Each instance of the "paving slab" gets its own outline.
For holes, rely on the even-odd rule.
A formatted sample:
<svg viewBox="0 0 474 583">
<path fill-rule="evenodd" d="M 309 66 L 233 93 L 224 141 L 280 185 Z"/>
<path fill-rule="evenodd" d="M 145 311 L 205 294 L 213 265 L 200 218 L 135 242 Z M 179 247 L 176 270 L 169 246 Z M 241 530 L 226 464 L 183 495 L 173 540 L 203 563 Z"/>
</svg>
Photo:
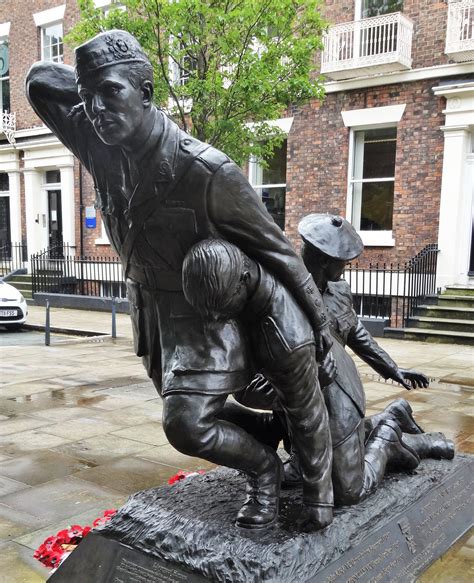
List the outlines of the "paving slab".
<svg viewBox="0 0 474 583">
<path fill-rule="evenodd" d="M 44 583 L 50 571 L 44 567 L 32 557 L 31 549 L 14 542 L 0 544 L 0 583 Z"/>
<path fill-rule="evenodd" d="M 60 453 L 47 450 L 42 450 L 23 456 L 11 458 L 0 462 L 0 476 L 9 478 L 32 486 L 48 482 L 55 479 L 65 477 L 74 473 L 95 466 L 90 462 L 77 459 Z"/>
<path fill-rule="evenodd" d="M 111 499 L 118 501 L 122 499 L 119 494 L 109 487 L 107 489 L 74 477 L 69 476 L 63 479 L 58 479 L 11 494 L 1 497 L 0 502 L 15 510 L 27 513 L 52 523 L 62 519 L 67 522 L 70 517 L 101 505 L 108 506 Z"/>
<path fill-rule="evenodd" d="M 88 439 L 76 441 L 52 448 L 55 451 L 94 463 L 97 465 L 110 462 L 118 458 L 124 457 L 148 450 L 152 447 L 149 443 L 145 443 L 124 438 L 114 435 L 100 435 Z"/>
<path fill-rule="evenodd" d="M 123 458 L 114 462 L 102 465 L 89 469 L 78 472 L 74 476 L 83 480 L 97 484 L 106 487 L 113 485 L 114 490 L 130 495 L 137 491 L 147 489 L 158 485 L 167 483 L 170 477 L 175 473 L 171 467 L 143 459 L 138 458 Z"/>
</svg>

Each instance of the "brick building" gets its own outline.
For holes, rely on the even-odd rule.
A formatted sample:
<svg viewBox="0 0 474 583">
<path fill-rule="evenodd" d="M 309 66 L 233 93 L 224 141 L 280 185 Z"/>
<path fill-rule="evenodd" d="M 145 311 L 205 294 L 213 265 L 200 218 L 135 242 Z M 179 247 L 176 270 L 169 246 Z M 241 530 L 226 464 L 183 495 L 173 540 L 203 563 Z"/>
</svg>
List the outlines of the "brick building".
<svg viewBox="0 0 474 583">
<path fill-rule="evenodd" d="M 472 221 L 474 154 L 474 1 L 396 0 L 325 0 L 325 15 L 330 24 L 321 61 L 321 70 L 326 76 L 326 97 L 323 103 L 315 101 L 294 109 L 291 118 L 282 121 L 289 127 L 286 148 L 286 174 L 282 171 L 278 180 L 286 185 L 285 225 L 287 234 L 296 242 L 296 226 L 303 215 L 313 212 L 334 212 L 346 216 L 358 229 L 366 246 L 362 261 L 405 262 L 429 244 L 439 244 L 438 285 L 467 282 L 474 269 L 472 254 Z M 271 191 L 263 170 L 260 174 L 264 190 Z M 276 174 L 273 168 L 267 174 Z"/>
<path fill-rule="evenodd" d="M 439 243 L 438 284 L 466 283 L 474 267 L 472 263 L 472 198 L 474 163 L 474 0 L 325 0 L 325 15 L 330 24 L 321 58 L 321 70 L 325 74 L 326 98 L 323 103 L 315 101 L 293 109 L 290 116 L 277 122 L 287 133 L 287 139 L 266 170 L 255 161 L 249 162 L 249 177 L 278 223 L 285 227 L 290 238 L 297 244 L 296 226 L 303 215 L 312 212 L 335 212 L 346 216 L 359 230 L 366 246 L 363 260 L 406 261 L 428 244 Z M 84 255 L 113 254 L 93 207 L 94 195 L 90 177 L 67 150 L 61 146 L 30 109 L 24 96 L 23 82 L 30 65 L 41 57 L 72 64 L 72 51 L 61 39 L 79 17 L 76 0 L 30 0 L 27 4 L 13 0 L 2 0 L 0 7 L 0 104 L 3 114 L 0 138 L 0 241 L 27 242 L 29 254 L 65 242 Z M 97 6 L 107 9 L 113 0 L 95 0 Z"/>
</svg>

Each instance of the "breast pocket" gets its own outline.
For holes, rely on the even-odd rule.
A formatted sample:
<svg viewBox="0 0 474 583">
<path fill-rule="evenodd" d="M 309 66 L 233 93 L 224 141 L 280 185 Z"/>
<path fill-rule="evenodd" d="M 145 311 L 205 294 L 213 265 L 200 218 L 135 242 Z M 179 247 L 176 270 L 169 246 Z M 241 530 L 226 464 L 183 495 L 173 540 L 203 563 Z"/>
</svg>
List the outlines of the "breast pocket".
<svg viewBox="0 0 474 583">
<path fill-rule="evenodd" d="M 180 270 L 185 256 L 188 250 L 197 241 L 197 227 L 195 213 L 192 209 L 162 207 L 145 222 L 142 236 L 146 245 L 151 249 L 152 255 L 150 259 L 152 263 L 163 265 L 163 269 L 175 271 Z"/>
<path fill-rule="evenodd" d="M 347 341 L 348 336 L 351 330 L 357 323 L 357 317 L 352 310 L 341 315 L 336 319 L 334 321 L 335 327 L 338 334 L 345 344 Z"/>
</svg>

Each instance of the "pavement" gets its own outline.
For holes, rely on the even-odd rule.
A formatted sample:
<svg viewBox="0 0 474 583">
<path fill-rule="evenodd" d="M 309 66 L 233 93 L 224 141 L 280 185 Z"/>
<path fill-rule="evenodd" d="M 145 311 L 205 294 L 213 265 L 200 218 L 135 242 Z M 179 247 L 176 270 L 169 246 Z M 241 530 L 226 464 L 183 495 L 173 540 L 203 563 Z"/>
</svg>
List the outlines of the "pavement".
<svg viewBox="0 0 474 583">
<path fill-rule="evenodd" d="M 179 470 L 211 469 L 212 464 L 177 453 L 168 443 L 161 424 L 162 405 L 138 358 L 133 353 L 131 324 L 127 315 L 117 314 L 117 338 L 111 339 L 111 313 L 51 308 L 51 346 L 44 346 L 44 333 L 38 330 L 0 333 L 0 583 L 33 583 L 46 581 L 49 571 L 32 557 L 34 549 L 48 536 L 71 524 L 89 525 L 106 509 L 118 507 L 135 491 L 163 484 Z M 430 389 L 408 392 L 398 385 L 383 381 L 364 363 L 356 359 L 367 394 L 368 414 L 377 413 L 395 398 L 404 397 L 410 401 L 418 421 L 427 431 L 442 431 L 455 442 L 458 451 L 474 453 L 473 415 L 474 389 L 474 348 L 460 345 L 436 344 L 380 338 L 380 343 L 401 367 L 419 370 L 432 378 Z M 474 536 L 468 533 L 418 579 L 424 583 L 466 583 L 474 580 Z M 28 324 L 39 330 L 45 324 L 45 307 L 30 306 Z"/>
</svg>

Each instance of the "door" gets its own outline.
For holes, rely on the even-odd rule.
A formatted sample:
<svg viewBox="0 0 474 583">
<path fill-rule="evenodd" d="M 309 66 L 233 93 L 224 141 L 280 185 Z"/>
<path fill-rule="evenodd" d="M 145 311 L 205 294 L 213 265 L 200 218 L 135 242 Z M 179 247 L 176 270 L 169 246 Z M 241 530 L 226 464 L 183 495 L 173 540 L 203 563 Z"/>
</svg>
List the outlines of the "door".
<svg viewBox="0 0 474 583">
<path fill-rule="evenodd" d="M 8 196 L 1 196 L 0 199 L 0 248 L 10 244 L 11 240 L 10 227 L 10 200 Z"/>
<path fill-rule="evenodd" d="M 63 240 L 62 219 L 61 196 L 61 190 L 48 190 L 48 240 L 51 258 L 63 258 Z"/>
</svg>

